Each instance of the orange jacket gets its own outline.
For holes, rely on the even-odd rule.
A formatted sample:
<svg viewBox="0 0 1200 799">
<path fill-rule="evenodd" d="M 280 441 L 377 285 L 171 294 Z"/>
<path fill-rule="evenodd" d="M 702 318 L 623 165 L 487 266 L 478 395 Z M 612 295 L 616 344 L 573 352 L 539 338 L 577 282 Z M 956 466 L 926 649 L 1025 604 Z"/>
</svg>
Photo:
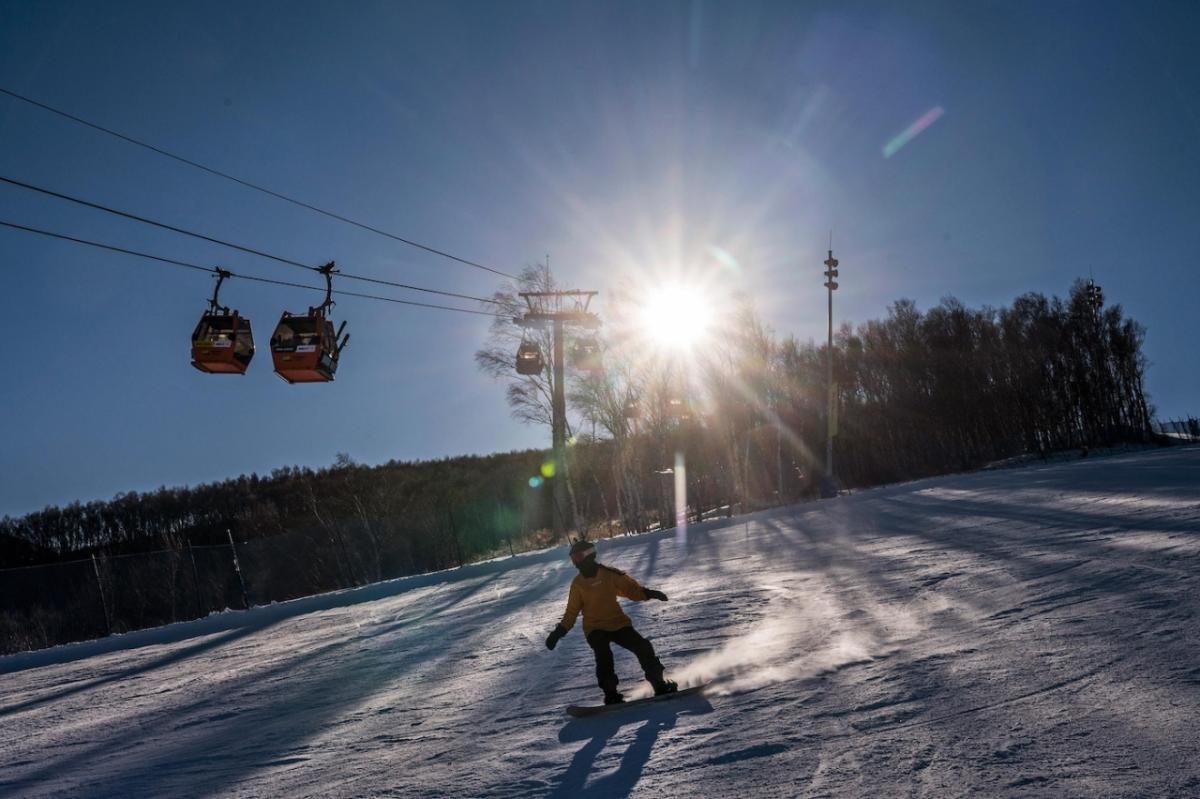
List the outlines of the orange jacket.
<svg viewBox="0 0 1200 799">
<path fill-rule="evenodd" d="M 585 637 L 593 630 L 615 631 L 631 625 L 631 620 L 622 610 L 617 601 L 618 596 L 637 601 L 644 601 L 648 599 L 642 586 L 633 578 L 621 571 L 604 565 L 599 565 L 596 575 L 590 579 L 580 574 L 572 580 L 566 611 L 560 624 L 564 631 L 569 631 L 574 625 L 580 610 L 583 614 L 582 624 Z"/>
</svg>

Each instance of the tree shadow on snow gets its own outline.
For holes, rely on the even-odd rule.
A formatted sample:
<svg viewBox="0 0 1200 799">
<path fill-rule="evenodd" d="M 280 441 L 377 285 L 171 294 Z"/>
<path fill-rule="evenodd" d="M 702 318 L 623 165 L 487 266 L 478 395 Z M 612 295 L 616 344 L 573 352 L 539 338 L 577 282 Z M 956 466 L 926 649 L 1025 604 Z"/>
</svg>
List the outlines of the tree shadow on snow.
<svg viewBox="0 0 1200 799">
<path fill-rule="evenodd" d="M 586 744 L 577 751 L 549 797 L 556 799 L 571 797 L 607 797 L 628 795 L 637 783 L 661 733 L 674 728 L 680 715 L 702 715 L 713 711 L 712 705 L 702 696 L 692 696 L 664 703 L 654 703 L 635 708 L 623 709 L 607 715 L 571 720 L 559 732 L 559 742 L 566 743 L 584 740 Z M 596 759 L 623 726 L 642 723 L 624 753 L 616 770 L 588 782 L 589 777 L 594 773 Z"/>
</svg>

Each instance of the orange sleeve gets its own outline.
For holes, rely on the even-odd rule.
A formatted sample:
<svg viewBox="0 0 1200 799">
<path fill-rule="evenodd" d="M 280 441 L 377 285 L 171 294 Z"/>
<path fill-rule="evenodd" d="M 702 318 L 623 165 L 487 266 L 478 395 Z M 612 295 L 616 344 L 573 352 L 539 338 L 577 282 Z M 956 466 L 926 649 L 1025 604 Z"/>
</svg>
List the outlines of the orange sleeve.
<svg viewBox="0 0 1200 799">
<path fill-rule="evenodd" d="M 648 598 L 645 594 L 643 587 L 633 578 L 627 574 L 622 573 L 620 574 L 614 573 L 615 590 L 618 595 L 636 601 L 646 601 Z"/>
<path fill-rule="evenodd" d="M 567 606 L 565 613 L 560 623 L 561 627 L 568 632 L 574 625 L 578 615 L 582 609 L 582 596 L 575 582 L 573 581 L 570 588 Z"/>
</svg>

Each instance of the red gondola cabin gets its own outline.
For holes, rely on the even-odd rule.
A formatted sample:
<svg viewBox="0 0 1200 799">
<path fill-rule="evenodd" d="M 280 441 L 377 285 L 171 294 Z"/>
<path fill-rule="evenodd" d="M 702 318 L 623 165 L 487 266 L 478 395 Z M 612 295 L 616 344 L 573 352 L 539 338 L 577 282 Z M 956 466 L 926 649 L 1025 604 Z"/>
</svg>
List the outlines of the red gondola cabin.
<svg viewBox="0 0 1200 799">
<path fill-rule="evenodd" d="M 289 383 L 333 382 L 341 351 L 348 344 L 349 334 L 339 341 L 346 324 L 344 320 L 335 334 L 333 323 L 326 318 L 326 313 L 332 306 L 332 276 L 336 271 L 334 263 L 330 262 L 317 270 L 326 278 L 326 300 L 319 306 L 309 308 L 307 314 L 299 315 L 284 311 L 271 339 L 272 356 L 276 373 Z"/>
<path fill-rule="evenodd" d="M 250 363 L 255 351 L 250 321 L 240 316 L 239 313 L 219 304 L 219 293 L 224 281 L 234 275 L 219 267 L 214 270 L 217 280 L 208 310 L 203 314 L 192 335 L 191 344 L 191 364 L 202 372 L 218 374 L 244 374 Z"/>
<path fill-rule="evenodd" d="M 289 383 L 329 382 L 334 380 L 340 350 L 332 322 L 319 315 L 294 315 L 284 311 L 271 339 L 272 356 L 276 373 Z"/>
<path fill-rule="evenodd" d="M 226 313 L 205 313 L 193 333 L 191 341 L 191 364 L 202 372 L 221 374 L 245 374 L 255 351 L 250 320 L 241 317 L 236 311 L 229 314 L 225 308 Z"/>
</svg>

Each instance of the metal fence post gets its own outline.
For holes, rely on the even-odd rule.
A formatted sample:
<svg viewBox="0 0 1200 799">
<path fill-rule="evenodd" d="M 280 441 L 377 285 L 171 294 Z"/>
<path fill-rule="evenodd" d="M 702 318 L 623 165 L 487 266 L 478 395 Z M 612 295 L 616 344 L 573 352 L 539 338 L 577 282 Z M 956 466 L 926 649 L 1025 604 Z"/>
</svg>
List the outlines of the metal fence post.
<svg viewBox="0 0 1200 799">
<path fill-rule="evenodd" d="M 108 635 L 112 636 L 112 624 L 102 581 L 96 556 L 93 552 L 91 557 L 100 597 L 106 625 L 106 630 Z"/>
<path fill-rule="evenodd" d="M 200 592 L 200 586 L 197 567 L 195 562 L 193 549 L 189 539 L 185 539 L 193 576 L 195 609 L 197 613 L 197 618 L 202 618 L 206 612 L 201 603 Z"/>
<path fill-rule="evenodd" d="M 234 567 L 238 578 L 245 609 L 249 609 L 250 605 L 239 561 L 235 544 L 230 530 L 227 528 L 227 534 L 232 554 Z"/>
</svg>

